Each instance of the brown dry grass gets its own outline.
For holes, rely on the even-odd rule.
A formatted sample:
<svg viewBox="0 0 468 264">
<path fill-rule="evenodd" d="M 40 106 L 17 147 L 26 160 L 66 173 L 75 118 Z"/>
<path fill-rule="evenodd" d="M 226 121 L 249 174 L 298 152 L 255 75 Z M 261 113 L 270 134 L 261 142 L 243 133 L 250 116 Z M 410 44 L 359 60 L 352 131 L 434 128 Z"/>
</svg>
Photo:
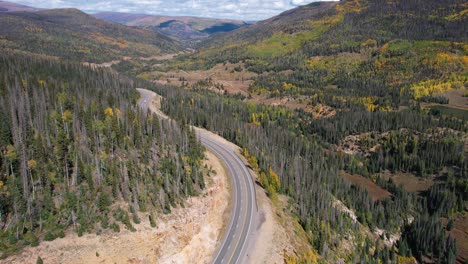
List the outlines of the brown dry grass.
<svg viewBox="0 0 468 264">
<path fill-rule="evenodd" d="M 454 220 L 454 228 L 448 233 L 457 240 L 457 244 L 458 254 L 456 262 L 460 264 L 468 262 L 468 213 L 466 212 L 457 216 Z M 446 224 L 448 220 L 443 218 L 443 223 Z"/>
<path fill-rule="evenodd" d="M 397 173 L 392 173 L 387 171 L 381 175 L 387 181 L 390 177 L 396 185 L 399 186 L 401 185 L 407 192 L 418 193 L 425 191 L 432 187 L 435 179 L 432 177 L 424 178 L 415 176 L 414 174 L 401 172 Z"/>
<path fill-rule="evenodd" d="M 464 94 L 468 92 L 468 90 L 466 89 L 459 89 L 457 90 L 451 90 L 441 94 L 449 99 L 449 103 L 448 105 L 456 108 L 467 109 L 468 109 L 468 97 L 463 97 Z"/>
<path fill-rule="evenodd" d="M 100 43 L 113 45 L 117 46 L 121 49 L 125 49 L 129 47 L 128 43 L 126 40 L 122 39 L 115 39 L 105 36 L 102 34 L 98 32 L 93 32 L 92 34 L 91 32 L 90 38 Z"/>
<path fill-rule="evenodd" d="M 358 175 L 354 175 L 341 171 L 340 174 L 344 179 L 350 182 L 367 190 L 369 194 L 374 201 L 382 200 L 391 196 L 391 194 L 386 190 L 382 188 L 370 180 L 362 176 Z"/>
<path fill-rule="evenodd" d="M 184 78 L 186 83 L 190 86 L 194 84 L 198 81 L 204 80 L 208 78 L 212 79 L 214 84 L 222 84 L 227 92 L 233 94 L 241 93 L 246 96 L 248 95 L 248 89 L 252 79 L 257 74 L 244 71 L 238 72 L 233 69 L 239 67 L 244 68 L 242 63 L 238 63 L 234 64 L 228 63 L 226 64 L 218 64 L 208 70 L 200 70 L 187 72 L 182 70 L 165 72 L 152 72 L 151 76 L 159 76 L 158 80 L 155 80 L 156 83 L 165 84 L 169 83 L 179 85 L 183 84 L 180 78 Z M 207 88 L 213 88 L 212 86 Z"/>
</svg>

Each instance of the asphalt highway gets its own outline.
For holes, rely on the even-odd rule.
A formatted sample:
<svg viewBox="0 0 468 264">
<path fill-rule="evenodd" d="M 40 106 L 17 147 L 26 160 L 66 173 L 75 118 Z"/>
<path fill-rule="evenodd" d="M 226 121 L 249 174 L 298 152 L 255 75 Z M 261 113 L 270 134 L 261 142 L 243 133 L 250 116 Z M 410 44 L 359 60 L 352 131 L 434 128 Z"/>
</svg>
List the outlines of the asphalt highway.
<svg viewBox="0 0 468 264">
<path fill-rule="evenodd" d="M 213 259 L 213 263 L 217 264 L 232 263 L 244 263 L 248 249 L 247 248 L 252 239 L 252 233 L 256 215 L 256 200 L 254 183 L 248 169 L 237 153 L 237 149 L 233 147 L 223 139 L 214 134 L 202 129 L 197 129 L 197 135 L 204 146 L 218 157 L 224 164 L 232 183 L 232 210 L 230 222 L 225 232 L 221 243 L 217 250 Z M 142 89 L 138 89 L 141 95 L 141 98 L 138 104 L 143 109 L 148 109 L 155 95 L 153 92 Z M 163 119 L 168 116 L 162 115 Z"/>
</svg>

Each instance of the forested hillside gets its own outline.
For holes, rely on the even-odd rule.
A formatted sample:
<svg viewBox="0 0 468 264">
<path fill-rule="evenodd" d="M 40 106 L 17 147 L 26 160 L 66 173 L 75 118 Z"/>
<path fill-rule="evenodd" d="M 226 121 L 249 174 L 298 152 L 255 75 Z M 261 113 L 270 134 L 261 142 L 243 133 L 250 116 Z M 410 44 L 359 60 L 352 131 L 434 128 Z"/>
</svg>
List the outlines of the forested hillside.
<svg viewBox="0 0 468 264">
<path fill-rule="evenodd" d="M 108 229 L 118 232 L 122 227 L 134 231 L 133 224 L 141 222 L 136 212 L 145 212 L 153 227 L 157 225 L 155 215 L 170 212 L 172 207 L 182 202 L 184 197 L 195 195 L 204 187 L 203 169 L 200 162 L 204 157 L 204 149 L 198 142 L 193 131 L 187 127 L 168 121 L 161 121 L 154 115 L 141 111 L 136 103 L 139 96 L 135 89 L 138 83 L 105 70 L 84 67 L 76 63 L 66 63 L 56 60 L 25 56 L 12 56 L 1 54 L 0 62 L 0 257 L 5 257 L 26 245 L 36 246 L 41 240 L 51 240 L 65 235 L 67 230 L 73 230 L 80 236 L 85 233 L 100 233 Z"/>
<path fill-rule="evenodd" d="M 185 77 L 179 77 L 183 86 L 192 88 L 193 92 L 169 88 L 157 90 L 167 97 L 163 107 L 173 118 L 215 131 L 244 148 L 243 153 L 259 176 L 259 182 L 274 201 L 277 192 L 289 195 L 293 199 L 295 211 L 313 246 L 324 260 L 334 262 L 341 260 L 365 263 L 401 263 L 407 261 L 450 263 L 465 261 L 468 257 L 467 237 L 463 230 L 453 230 L 467 214 L 468 190 L 467 142 L 468 96 L 468 7 L 464 0 L 422 1 L 347 0 L 338 2 L 314 3 L 294 9 L 251 26 L 206 39 L 193 54 L 182 55 L 163 65 L 146 66 L 146 70 L 157 80 L 185 71 L 206 72 L 211 77 L 188 86 Z M 227 90 L 217 89 L 224 96 L 206 91 L 214 86 L 221 87 L 224 80 L 217 77 L 220 72 L 228 76 L 238 73 L 236 85 L 244 82 L 243 76 L 252 76 L 246 96 L 228 94 Z M 323 116 L 310 114 L 328 108 L 329 115 Z M 274 106 L 286 102 L 297 102 L 288 108 Z M 270 100 L 270 106 L 258 104 L 261 98 Z"/>
<path fill-rule="evenodd" d="M 71 60 L 102 63 L 114 60 L 120 60 L 125 56 L 136 57 L 140 56 L 147 57 L 170 52 L 175 52 L 180 49 L 177 43 L 165 36 L 151 30 L 134 28 L 97 19 L 76 9 L 53 9 L 37 12 L 16 12 L 0 13 L 0 49 L 7 53 L 16 50 L 44 55 L 54 56 Z"/>
<path fill-rule="evenodd" d="M 337 3 L 314 3 L 288 11 L 278 16 L 258 23 L 252 26 L 206 40 L 198 53 L 190 56 L 180 57 L 178 62 L 173 64 L 174 68 L 191 69 L 210 68 L 218 63 L 233 62 L 243 62 L 246 70 L 260 74 L 249 87 L 252 94 L 264 94 L 275 97 L 304 95 L 313 96 L 311 104 L 321 103 L 338 109 L 345 104 L 357 104 L 373 110 L 377 108 L 384 109 L 394 109 L 410 100 L 415 100 L 446 103 L 445 99 L 436 96 L 441 93 L 453 90 L 466 89 L 468 64 L 467 59 L 468 24 L 467 5 L 465 1 L 459 0 L 439 1 L 435 0 L 423 1 L 348 0 Z"/>
<path fill-rule="evenodd" d="M 453 263 L 457 255 L 456 243 L 453 237 L 446 234 L 439 217 L 450 217 L 465 211 L 468 199 L 466 154 L 460 134 L 468 132 L 466 123 L 452 119 L 437 119 L 426 113 L 413 110 L 397 113 L 353 113 L 355 119 L 360 118 L 365 122 L 361 130 L 391 132 L 391 138 L 384 141 L 374 156 L 351 155 L 328 150 L 328 135 L 337 131 L 347 134 L 355 131 L 354 127 L 338 122 L 340 128 L 333 129 L 330 124 L 314 119 L 300 111 L 292 111 L 285 108 L 263 106 L 244 102 L 234 97 L 228 98 L 205 91 L 189 92 L 172 88 L 158 88 L 158 92 L 165 95 L 163 109 L 174 118 L 215 131 L 244 148 L 243 153 L 259 176 L 259 181 L 273 200 L 279 191 L 292 197 L 296 205 L 296 212 L 304 229 L 308 232 L 310 242 L 323 258 L 332 262 L 342 258 L 352 262 L 371 263 L 400 262 L 411 255 L 420 260 L 428 258 L 443 263 Z M 424 195 L 416 195 L 395 184 L 392 179 L 384 180 L 379 172 L 386 170 L 397 171 L 413 171 L 424 176 L 441 171 L 444 167 L 446 180 L 435 184 Z M 339 171 L 362 175 L 371 179 L 382 188 L 391 193 L 390 197 L 374 200 L 365 189 L 342 178 Z M 356 213 L 356 219 L 336 204 L 339 200 Z M 418 137 L 408 136 L 400 127 L 421 132 Z M 381 231 L 380 236 L 362 233 L 361 224 L 373 232 Z M 453 128 L 453 132 L 433 133 L 441 127 Z M 389 242 L 398 232 L 402 233 L 398 242 Z M 352 250 L 345 251 L 347 242 L 352 244 Z M 316 134 L 320 129 L 327 129 L 328 133 Z"/>
</svg>

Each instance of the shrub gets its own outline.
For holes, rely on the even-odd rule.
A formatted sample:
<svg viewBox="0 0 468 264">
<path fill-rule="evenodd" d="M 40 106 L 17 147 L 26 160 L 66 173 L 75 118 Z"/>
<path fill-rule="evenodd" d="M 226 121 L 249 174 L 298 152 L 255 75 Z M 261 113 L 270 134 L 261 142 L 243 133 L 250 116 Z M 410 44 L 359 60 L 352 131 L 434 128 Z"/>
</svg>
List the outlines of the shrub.
<svg viewBox="0 0 468 264">
<path fill-rule="evenodd" d="M 44 240 L 47 241 L 51 241 L 55 240 L 56 236 L 54 235 L 52 231 L 48 231 L 44 237 Z"/>
</svg>

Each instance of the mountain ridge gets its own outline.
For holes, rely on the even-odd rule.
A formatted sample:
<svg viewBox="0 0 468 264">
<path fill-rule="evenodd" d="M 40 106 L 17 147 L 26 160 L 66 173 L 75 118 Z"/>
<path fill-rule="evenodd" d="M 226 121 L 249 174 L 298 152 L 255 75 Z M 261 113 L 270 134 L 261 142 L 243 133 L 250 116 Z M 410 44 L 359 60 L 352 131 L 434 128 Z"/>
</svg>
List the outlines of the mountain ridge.
<svg viewBox="0 0 468 264">
<path fill-rule="evenodd" d="M 193 40 L 199 40 L 207 37 L 213 34 L 228 32 L 253 24 L 250 22 L 237 20 L 187 16 L 165 16 L 145 14 L 137 14 L 113 12 L 102 12 L 93 14 L 97 18 L 105 20 L 124 24 L 125 25 L 139 27 L 147 27 L 183 42 L 190 47 L 193 46 Z"/>
<path fill-rule="evenodd" d="M 3 47 L 65 58 L 91 62 L 105 62 L 115 59 L 120 59 L 124 56 L 153 56 L 157 54 L 175 52 L 181 49 L 176 42 L 161 34 L 151 30 L 131 27 L 98 19 L 72 7 L 71 9 L 53 9 L 34 12 L 16 12 L 0 13 L 0 21 L 4 26 L 0 30 L 0 35 L 2 39 Z"/>
<path fill-rule="evenodd" d="M 206 21 L 209 23 L 229 22 L 234 23 L 252 23 L 248 21 L 229 19 L 223 19 L 206 17 L 188 16 L 169 16 L 138 13 L 112 12 L 98 12 L 91 15 L 101 19 L 115 22 L 126 23 L 133 26 L 156 26 L 161 23 L 166 22 L 170 20 L 178 20 L 187 23 L 193 23 L 196 21 Z"/>
</svg>

